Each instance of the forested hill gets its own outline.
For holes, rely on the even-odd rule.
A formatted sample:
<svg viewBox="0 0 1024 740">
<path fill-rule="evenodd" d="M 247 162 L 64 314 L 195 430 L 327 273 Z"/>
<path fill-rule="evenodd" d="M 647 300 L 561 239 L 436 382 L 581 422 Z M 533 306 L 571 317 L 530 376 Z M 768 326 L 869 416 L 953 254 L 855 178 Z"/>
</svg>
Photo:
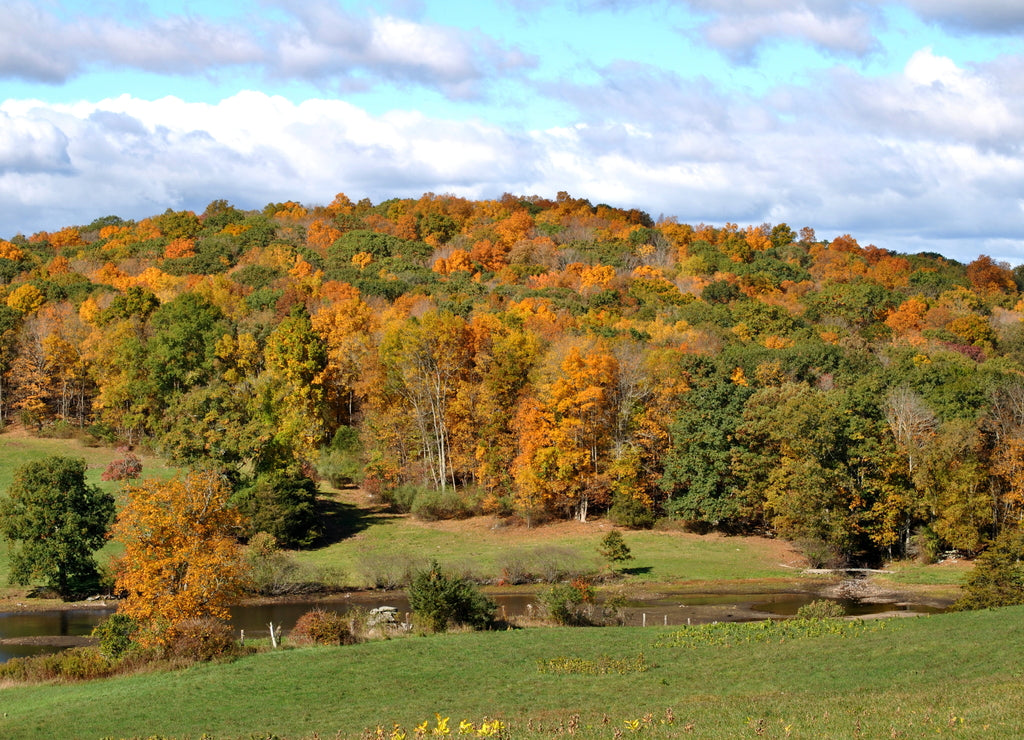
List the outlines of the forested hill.
<svg viewBox="0 0 1024 740">
<path fill-rule="evenodd" d="M 554 200 L 508 196 L 487 202 L 444 196 L 353 203 L 343 194 L 323 208 L 282 202 L 252 213 L 215 200 L 202 214 L 171 210 L 136 223 L 113 217 L 0 243 L 0 415 L 50 434 L 80 428 L 110 443 L 147 445 L 185 464 L 220 466 L 246 495 L 250 514 L 274 522 L 310 489 L 309 476 L 359 480 L 371 493 L 428 517 L 502 512 L 532 521 L 607 512 L 618 522 L 640 526 L 664 515 L 727 531 L 770 531 L 799 541 L 823 559 L 959 549 L 976 553 L 992 535 L 1019 527 L 1024 497 L 1023 273 L 981 256 L 966 266 L 934 254 L 903 255 L 860 244 L 851 235 L 820 241 L 811 228 L 687 225 L 560 195 Z M 316 519 L 299 516 L 281 536 L 296 545 L 311 541 Z"/>
</svg>

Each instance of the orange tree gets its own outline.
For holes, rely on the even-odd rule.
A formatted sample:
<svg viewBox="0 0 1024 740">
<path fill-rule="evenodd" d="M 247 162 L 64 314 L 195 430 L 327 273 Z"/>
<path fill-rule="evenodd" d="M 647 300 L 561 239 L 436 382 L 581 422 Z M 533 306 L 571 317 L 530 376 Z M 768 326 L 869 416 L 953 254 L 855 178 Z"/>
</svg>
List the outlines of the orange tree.
<svg viewBox="0 0 1024 740">
<path fill-rule="evenodd" d="M 159 642 L 168 629 L 185 620 L 207 617 L 228 619 L 228 606 L 240 597 L 244 584 L 245 572 L 236 535 L 242 524 L 240 514 L 228 506 L 230 489 L 223 477 L 210 471 L 199 471 L 167 481 L 152 480 L 127 489 L 128 500 L 113 528 L 113 536 L 124 543 L 125 550 L 116 567 L 116 588 L 125 594 L 118 611 L 133 618 L 143 627 L 144 641 Z"/>
</svg>

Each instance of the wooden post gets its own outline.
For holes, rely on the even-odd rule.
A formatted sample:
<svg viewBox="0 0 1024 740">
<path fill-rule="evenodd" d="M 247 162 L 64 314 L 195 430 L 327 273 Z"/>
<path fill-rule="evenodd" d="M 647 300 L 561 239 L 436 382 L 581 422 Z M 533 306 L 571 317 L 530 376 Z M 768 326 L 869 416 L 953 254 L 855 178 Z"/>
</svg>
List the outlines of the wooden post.
<svg viewBox="0 0 1024 740">
<path fill-rule="evenodd" d="M 645 627 L 646 627 L 646 613 L 642 613 L 642 626 Z"/>
<path fill-rule="evenodd" d="M 269 624 L 271 642 L 273 648 L 277 648 L 278 645 L 277 640 L 277 636 L 275 636 L 274 626 L 271 621 Z"/>
</svg>

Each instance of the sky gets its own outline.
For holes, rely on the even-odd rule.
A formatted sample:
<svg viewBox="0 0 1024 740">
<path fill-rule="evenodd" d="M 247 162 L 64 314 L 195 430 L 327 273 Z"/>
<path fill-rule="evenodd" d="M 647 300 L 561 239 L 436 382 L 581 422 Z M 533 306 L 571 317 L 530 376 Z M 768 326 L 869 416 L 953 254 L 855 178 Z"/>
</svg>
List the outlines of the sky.
<svg viewBox="0 0 1024 740">
<path fill-rule="evenodd" d="M 967 263 L 982 254 L 1016 265 L 1024 262 L 1024 3 L 999 0 L 399 0 L 371 3 L 345 0 L 5 0 L 0 6 L 0 238 L 87 223 L 106 215 L 138 220 L 171 209 L 201 211 L 216 198 L 248 210 L 291 199 L 307 205 L 328 204 L 337 193 L 375 202 L 433 192 L 486 200 L 507 193 L 553 198 L 558 192 L 693 224 L 778 224 L 814 228 L 820 239 L 851 233 L 859 242 L 906 253 L 933 251 Z"/>
</svg>

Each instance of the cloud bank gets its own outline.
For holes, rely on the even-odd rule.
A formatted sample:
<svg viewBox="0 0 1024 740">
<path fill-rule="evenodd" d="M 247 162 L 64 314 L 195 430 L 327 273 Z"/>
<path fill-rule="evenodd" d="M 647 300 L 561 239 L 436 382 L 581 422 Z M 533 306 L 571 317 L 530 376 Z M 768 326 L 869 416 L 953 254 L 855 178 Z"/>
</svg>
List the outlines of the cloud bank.
<svg viewBox="0 0 1024 740">
<path fill-rule="evenodd" d="M 926 49 L 914 54 L 900 74 L 870 82 L 840 69 L 826 73 L 818 86 L 778 89 L 764 98 L 717 97 L 709 87 L 636 65 L 603 69 L 604 79 L 592 87 L 566 85 L 558 91 L 586 123 L 543 130 L 513 131 L 479 122 L 432 119 L 416 112 L 398 111 L 376 116 L 343 101 L 313 100 L 297 103 L 256 92 L 243 92 L 214 105 L 190 103 L 172 97 L 149 102 L 125 96 L 94 103 L 48 105 L 9 101 L 0 107 L 0 220 L 32 230 L 60 223 L 84 223 L 108 213 L 136 218 L 171 207 L 201 209 L 211 200 L 231 194 L 238 206 L 251 208 L 288 198 L 310 203 L 328 203 L 337 191 L 377 200 L 432 191 L 493 198 L 504 192 L 549 195 L 564 189 L 596 201 L 636 207 L 690 221 L 783 222 L 854 234 L 888 248 L 959 253 L 965 260 L 998 248 L 1000 258 L 1024 260 L 1024 243 L 1019 239 L 1024 177 L 1024 103 L 1019 95 L 1019 68 L 1003 63 L 966 70 Z M 49 192 L 62 192 L 60 203 L 48 203 Z M 622 92 L 616 98 L 602 94 L 608 87 Z"/>
</svg>

